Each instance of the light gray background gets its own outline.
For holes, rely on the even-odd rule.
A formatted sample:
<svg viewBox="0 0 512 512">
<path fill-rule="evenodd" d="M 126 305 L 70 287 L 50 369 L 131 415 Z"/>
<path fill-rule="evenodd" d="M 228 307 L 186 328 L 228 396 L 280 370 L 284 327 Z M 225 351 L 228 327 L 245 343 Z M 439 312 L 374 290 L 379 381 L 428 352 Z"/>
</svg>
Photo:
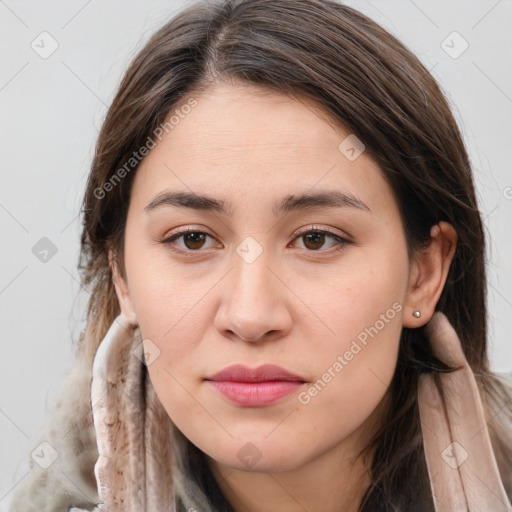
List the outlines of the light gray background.
<svg viewBox="0 0 512 512">
<path fill-rule="evenodd" d="M 173 1 L 40 1 L 0 0 L 0 149 L 0 220 L 2 229 L 0 299 L 2 354 L 0 361 L 0 511 L 7 508 L 14 487 L 28 472 L 27 453 L 44 425 L 45 418 L 72 363 L 74 344 L 81 329 L 88 291 L 80 290 L 77 270 L 80 224 L 78 213 L 98 131 L 125 68 L 150 35 L 187 2 Z M 512 174 L 510 168 L 512 137 L 512 82 L 511 65 L 512 33 L 512 0 L 435 1 L 419 0 L 376 0 L 347 2 L 379 22 L 412 49 L 436 77 L 447 94 L 465 136 L 475 170 L 476 185 L 489 239 L 488 253 L 490 354 L 493 370 L 512 372 L 511 332 L 512 328 Z M 40 33 L 47 31 L 59 44 L 55 52 L 45 60 L 31 48 L 32 41 L 42 46 Z M 56 254 L 42 263 L 31 250 L 42 237 L 48 237 L 57 248 Z M 456 59 L 465 42 L 452 32 L 457 31 L 470 46 Z"/>
</svg>

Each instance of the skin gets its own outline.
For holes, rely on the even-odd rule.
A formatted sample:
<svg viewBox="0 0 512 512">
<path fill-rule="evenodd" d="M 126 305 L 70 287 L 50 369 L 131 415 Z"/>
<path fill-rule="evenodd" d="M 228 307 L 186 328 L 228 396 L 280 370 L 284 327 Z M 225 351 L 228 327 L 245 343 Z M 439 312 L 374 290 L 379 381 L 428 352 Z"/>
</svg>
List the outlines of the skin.
<svg viewBox="0 0 512 512">
<path fill-rule="evenodd" d="M 342 125 L 333 122 L 308 100 L 292 99 L 279 93 L 240 83 L 222 83 L 195 97 L 198 104 L 152 149 L 139 166 L 133 184 L 125 234 L 125 276 L 113 265 L 116 290 L 123 313 L 141 328 L 145 349 L 160 352 L 147 369 L 156 392 L 174 424 L 207 455 L 208 464 L 235 511 L 261 512 L 263 495 L 265 512 L 326 511 L 355 511 L 369 482 L 363 462 L 357 455 L 379 424 L 389 396 L 387 391 L 395 369 L 402 327 L 420 327 L 430 319 L 443 288 L 457 241 L 456 232 L 445 221 L 433 227 L 430 247 L 409 261 L 397 200 L 378 165 L 366 151 L 350 162 L 337 146 L 350 134 Z M 255 368 L 265 363 L 277 364 L 305 379 L 301 389 L 266 407 L 243 407 L 230 402 L 203 379 L 235 362 Z M 351 207 L 316 207 L 273 216 L 272 202 L 290 194 L 311 193 L 338 189 L 352 194 L 367 205 L 370 211 Z M 395 303 L 400 308 L 367 344 L 306 404 L 299 402 L 298 393 L 312 387 L 365 328 L 374 325 Z M 148 212 L 143 209 L 163 191 L 194 192 L 233 203 L 231 215 L 167 205 Z M 159 242 L 186 225 L 208 235 L 203 241 L 182 236 L 172 246 L 194 254 L 188 258 Z M 328 236 L 317 242 L 297 233 L 303 226 L 310 232 L 327 229 L 352 242 L 337 251 L 337 242 Z M 250 235 L 263 252 L 249 264 L 235 249 Z M 237 454 L 242 449 L 253 455 L 252 464 Z M 420 309 L 420 319 L 411 313 Z"/>
</svg>

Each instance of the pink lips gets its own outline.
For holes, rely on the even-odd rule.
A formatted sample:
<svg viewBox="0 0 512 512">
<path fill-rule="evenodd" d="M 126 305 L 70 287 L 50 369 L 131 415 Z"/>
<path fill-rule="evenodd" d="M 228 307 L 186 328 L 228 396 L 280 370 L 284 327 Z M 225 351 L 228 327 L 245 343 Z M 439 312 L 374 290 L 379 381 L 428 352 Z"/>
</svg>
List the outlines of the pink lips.
<svg viewBox="0 0 512 512">
<path fill-rule="evenodd" d="M 256 407 L 268 405 L 293 392 L 306 382 L 300 377 L 276 365 L 264 365 L 254 369 L 241 365 L 232 365 L 205 379 L 218 391 L 231 401 L 240 405 Z"/>
</svg>

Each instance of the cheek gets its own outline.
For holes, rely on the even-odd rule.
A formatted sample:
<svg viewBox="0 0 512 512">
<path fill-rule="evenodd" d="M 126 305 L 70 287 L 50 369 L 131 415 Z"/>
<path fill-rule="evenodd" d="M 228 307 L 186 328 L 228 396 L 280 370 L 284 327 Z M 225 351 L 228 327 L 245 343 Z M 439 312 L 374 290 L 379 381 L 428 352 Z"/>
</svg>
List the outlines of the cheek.
<svg viewBox="0 0 512 512">
<path fill-rule="evenodd" d="M 407 285 L 408 267 L 405 249 L 393 251 L 384 246 L 360 252 L 354 260 L 340 268 L 336 275 L 323 276 L 316 280 L 315 288 L 311 287 L 311 282 L 303 279 L 298 280 L 294 289 L 298 296 L 304 297 L 311 312 L 311 320 L 301 327 L 307 328 L 316 324 L 323 334 L 315 340 L 315 356 L 325 364 L 334 357 L 349 350 L 358 354 L 357 359 L 366 363 L 368 358 L 378 358 L 395 354 L 402 324 L 403 304 Z M 354 345 L 355 341 L 360 345 L 361 351 Z M 352 358 L 352 354 L 347 354 L 347 358 Z"/>
<path fill-rule="evenodd" d="M 206 311 L 208 300 L 206 293 L 218 280 L 218 276 L 206 271 L 204 266 L 176 264 L 161 248 L 157 249 L 136 244 L 132 244 L 126 252 L 126 265 L 131 299 L 144 337 L 152 339 L 157 343 L 170 339 L 187 341 L 187 338 L 194 338 L 201 323 L 200 318 L 210 313 Z"/>
<path fill-rule="evenodd" d="M 403 306 L 399 299 L 392 302 L 389 288 L 380 283 L 373 282 L 373 286 L 366 288 L 359 288 L 357 298 L 350 294 L 351 299 L 344 298 L 337 302 L 336 308 L 324 309 L 323 319 L 330 324 L 331 335 L 320 338 L 320 343 L 316 343 L 314 350 L 310 349 L 311 363 L 316 370 L 312 382 L 299 397 L 301 404 L 312 408 L 307 414 L 316 416 L 329 424 L 346 425 L 348 429 L 357 427 L 371 412 L 382 398 L 393 377 L 397 361 L 402 324 Z M 326 408 L 326 404 L 332 404 L 332 409 Z M 401 298 L 397 289 L 395 297 Z M 329 418 L 334 419 L 333 424 Z"/>
<path fill-rule="evenodd" d="M 329 423 L 329 417 L 334 417 L 340 425 L 348 421 L 354 426 L 373 410 L 383 396 L 392 379 L 397 362 L 404 308 L 403 304 L 406 290 L 408 268 L 405 247 L 393 253 L 384 246 L 377 257 L 363 257 L 344 274 L 331 282 L 323 296 L 329 300 L 320 299 L 314 304 L 315 312 L 327 328 L 323 331 L 327 334 L 318 338 L 313 351 L 309 348 L 315 368 L 315 381 L 299 398 L 304 405 L 312 406 L 310 413 L 323 418 Z M 325 404 L 337 405 L 330 412 L 325 408 Z"/>
</svg>

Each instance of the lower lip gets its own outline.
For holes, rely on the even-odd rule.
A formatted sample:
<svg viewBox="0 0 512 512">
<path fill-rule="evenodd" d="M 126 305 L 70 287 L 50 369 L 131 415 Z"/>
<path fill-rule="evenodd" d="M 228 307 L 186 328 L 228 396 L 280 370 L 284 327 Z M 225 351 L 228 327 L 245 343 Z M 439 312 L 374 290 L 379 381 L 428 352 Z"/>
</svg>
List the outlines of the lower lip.
<svg viewBox="0 0 512 512">
<path fill-rule="evenodd" d="M 297 390 L 304 383 L 297 381 L 278 381 L 256 382 L 251 383 L 234 381 L 207 381 L 218 391 L 230 400 L 240 405 L 253 407 L 269 405 Z"/>
</svg>

